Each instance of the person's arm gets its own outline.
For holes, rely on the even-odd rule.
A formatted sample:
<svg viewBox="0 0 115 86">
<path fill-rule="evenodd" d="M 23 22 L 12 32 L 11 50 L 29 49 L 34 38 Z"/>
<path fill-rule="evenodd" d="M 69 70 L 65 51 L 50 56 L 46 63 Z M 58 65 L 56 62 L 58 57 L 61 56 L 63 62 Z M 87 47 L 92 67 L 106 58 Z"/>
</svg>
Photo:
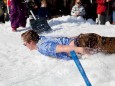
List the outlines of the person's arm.
<svg viewBox="0 0 115 86">
<path fill-rule="evenodd" d="M 76 9 L 76 7 L 75 4 L 72 8 L 71 13 L 72 16 L 76 16 L 76 11 L 75 13 Z"/>
<path fill-rule="evenodd" d="M 84 16 L 85 14 L 85 8 L 82 6 L 81 6 L 79 14 L 80 16 Z"/>
<path fill-rule="evenodd" d="M 56 48 L 56 53 L 58 53 L 65 52 L 69 54 L 71 50 L 72 51 L 73 49 L 76 53 L 83 54 L 87 54 L 88 53 L 86 49 L 87 48 L 79 47 L 72 46 L 62 45 L 57 45 Z"/>
</svg>

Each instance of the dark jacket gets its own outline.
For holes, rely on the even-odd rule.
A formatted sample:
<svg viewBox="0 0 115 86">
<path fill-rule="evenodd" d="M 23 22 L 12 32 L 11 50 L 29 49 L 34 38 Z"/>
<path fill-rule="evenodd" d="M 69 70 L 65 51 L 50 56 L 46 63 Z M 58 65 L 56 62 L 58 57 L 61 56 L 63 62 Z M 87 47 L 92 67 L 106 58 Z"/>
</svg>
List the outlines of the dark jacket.
<svg viewBox="0 0 115 86">
<path fill-rule="evenodd" d="M 50 18 L 50 13 L 47 7 L 40 7 L 38 10 L 38 17 Z"/>
</svg>

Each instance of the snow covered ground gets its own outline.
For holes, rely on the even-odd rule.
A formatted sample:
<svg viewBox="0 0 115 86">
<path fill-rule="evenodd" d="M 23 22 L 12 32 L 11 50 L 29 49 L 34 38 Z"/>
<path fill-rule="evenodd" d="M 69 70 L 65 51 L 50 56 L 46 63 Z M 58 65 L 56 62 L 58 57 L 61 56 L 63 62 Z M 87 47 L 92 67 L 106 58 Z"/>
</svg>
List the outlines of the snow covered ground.
<svg viewBox="0 0 115 86">
<path fill-rule="evenodd" d="M 18 28 L 19 32 L 13 32 L 11 31 L 10 22 L 5 23 L 7 24 L 0 24 L 0 86 L 86 86 L 86 85 L 75 64 L 73 60 L 67 61 L 50 57 L 44 56 L 37 52 L 38 51 L 33 51 L 31 52 L 24 46 L 20 37 L 21 33 L 25 32 L 27 29 Z M 92 32 L 97 33 L 103 36 L 114 36 L 115 38 L 115 25 L 111 25 L 107 23 L 106 25 L 97 25 L 91 20 L 90 19 L 86 21 L 81 18 L 76 18 L 68 16 L 61 16 L 63 17 L 55 18 L 53 19 L 48 21 L 48 22 L 53 30 L 53 32 L 40 34 L 40 35 L 51 36 L 66 36 L 70 37 L 78 35 L 81 33 L 90 33 Z M 115 86 L 115 54 L 106 55 L 102 53 L 98 53 L 87 57 L 89 58 L 80 59 L 80 61 L 92 85 L 93 86 Z M 27 27 L 30 26 L 28 22 Z"/>
</svg>

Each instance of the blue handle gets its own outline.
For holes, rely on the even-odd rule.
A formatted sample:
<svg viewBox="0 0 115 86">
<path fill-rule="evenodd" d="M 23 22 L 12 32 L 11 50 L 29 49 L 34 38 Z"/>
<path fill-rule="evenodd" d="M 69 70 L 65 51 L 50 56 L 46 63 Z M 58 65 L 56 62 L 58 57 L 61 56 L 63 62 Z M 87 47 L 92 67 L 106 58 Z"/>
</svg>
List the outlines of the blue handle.
<svg viewBox="0 0 115 86">
<path fill-rule="evenodd" d="M 75 52 L 73 51 L 71 51 L 70 54 L 75 63 L 79 70 L 87 86 L 92 86 L 86 75 L 86 74 L 78 58 Z"/>
</svg>

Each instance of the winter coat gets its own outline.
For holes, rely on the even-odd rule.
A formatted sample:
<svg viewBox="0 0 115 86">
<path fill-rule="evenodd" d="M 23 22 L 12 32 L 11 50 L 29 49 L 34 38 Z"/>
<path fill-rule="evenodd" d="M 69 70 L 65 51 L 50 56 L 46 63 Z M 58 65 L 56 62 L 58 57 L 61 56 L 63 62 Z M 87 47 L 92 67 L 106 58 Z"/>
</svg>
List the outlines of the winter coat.
<svg viewBox="0 0 115 86">
<path fill-rule="evenodd" d="M 50 16 L 50 15 L 49 11 L 47 7 L 40 7 L 38 10 L 38 17 L 40 17 L 49 18 Z"/>
<path fill-rule="evenodd" d="M 106 4 L 105 0 L 97 0 L 97 14 L 103 14 L 106 10 Z"/>
<path fill-rule="evenodd" d="M 81 13 L 78 15 L 80 16 L 84 16 L 85 14 L 85 10 L 83 6 L 77 7 L 79 6 L 75 5 L 72 7 L 71 14 L 72 16 L 76 15 L 77 12 Z"/>
<path fill-rule="evenodd" d="M 12 28 L 18 28 L 20 26 L 25 27 L 26 23 L 27 16 L 27 12 L 26 5 L 23 0 L 11 0 L 10 3 L 11 4 L 10 11 L 10 19 Z"/>
<path fill-rule="evenodd" d="M 10 6 L 10 0 L 8 0 L 8 1 L 7 5 Z"/>
</svg>

